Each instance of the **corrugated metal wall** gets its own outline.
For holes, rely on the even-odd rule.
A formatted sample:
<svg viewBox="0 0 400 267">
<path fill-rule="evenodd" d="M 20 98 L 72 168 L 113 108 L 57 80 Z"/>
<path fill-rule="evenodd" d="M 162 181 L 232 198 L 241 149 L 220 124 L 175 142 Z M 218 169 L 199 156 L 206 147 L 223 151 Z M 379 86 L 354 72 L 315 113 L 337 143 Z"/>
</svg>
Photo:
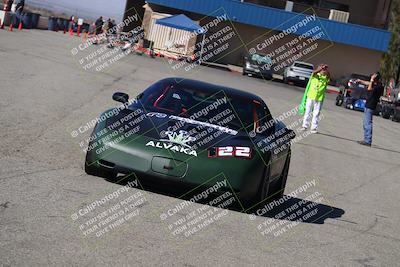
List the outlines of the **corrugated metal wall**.
<svg viewBox="0 0 400 267">
<path fill-rule="evenodd" d="M 231 0 L 148 0 L 149 3 L 160 5 L 192 12 L 215 17 L 226 13 L 231 21 L 263 27 L 269 29 L 284 30 L 298 22 L 304 19 L 306 15 L 258 5 Z M 387 50 L 391 35 L 389 31 L 358 25 L 333 21 L 322 18 L 318 18 L 318 22 L 324 29 L 328 37 L 323 37 L 330 41 L 359 47 L 381 51 Z M 311 28 L 304 27 L 299 30 L 298 34 L 302 34 Z"/>
</svg>

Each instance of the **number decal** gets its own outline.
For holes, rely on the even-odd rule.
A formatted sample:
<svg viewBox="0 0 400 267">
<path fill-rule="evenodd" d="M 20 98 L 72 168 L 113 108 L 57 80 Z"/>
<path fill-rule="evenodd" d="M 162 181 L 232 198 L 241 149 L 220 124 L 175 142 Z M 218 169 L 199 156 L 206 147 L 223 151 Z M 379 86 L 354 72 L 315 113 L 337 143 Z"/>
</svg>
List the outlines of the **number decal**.
<svg viewBox="0 0 400 267">
<path fill-rule="evenodd" d="M 227 146 L 225 147 L 219 147 L 215 148 L 215 157 L 233 157 L 251 158 L 251 148 L 249 147 L 239 147 Z"/>
<path fill-rule="evenodd" d="M 251 156 L 251 152 L 250 147 L 235 147 L 235 156 L 238 157 L 245 157 L 250 158 Z"/>
<path fill-rule="evenodd" d="M 234 148 L 232 146 L 228 146 L 226 147 L 218 147 L 217 150 L 217 157 L 233 156 Z"/>
</svg>

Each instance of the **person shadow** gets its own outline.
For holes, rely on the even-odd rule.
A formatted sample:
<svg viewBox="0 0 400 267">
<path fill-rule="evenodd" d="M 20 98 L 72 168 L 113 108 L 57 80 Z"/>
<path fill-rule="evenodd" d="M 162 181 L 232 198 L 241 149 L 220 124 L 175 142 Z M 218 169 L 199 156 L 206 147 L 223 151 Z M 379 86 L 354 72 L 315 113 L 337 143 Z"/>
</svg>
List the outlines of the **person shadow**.
<svg viewBox="0 0 400 267">
<path fill-rule="evenodd" d="M 282 198 L 273 200 L 265 200 L 255 205 L 248 203 L 239 201 L 237 197 L 232 204 L 221 208 L 253 216 L 297 222 L 315 224 L 324 224 L 325 220 L 329 218 L 333 219 L 341 217 L 345 212 L 343 209 L 320 203 L 300 198 L 284 195 Z M 201 191 L 192 190 L 185 186 L 172 185 L 170 181 L 166 182 L 158 181 L 147 181 L 148 177 L 138 177 L 135 175 L 130 174 L 128 175 L 120 175 L 117 180 L 109 181 L 124 186 L 129 184 L 137 178 L 139 181 L 138 189 L 175 198 L 186 201 L 189 201 Z M 212 194 L 209 198 L 196 201 L 196 203 L 215 207 L 218 205 L 210 205 L 210 199 L 214 199 L 222 194 Z"/>
<path fill-rule="evenodd" d="M 348 141 L 356 143 L 360 140 L 355 140 L 348 138 L 338 136 L 326 133 L 320 132 L 319 131 L 318 135 L 324 136 L 341 140 Z M 372 144 L 371 148 L 377 149 L 380 150 L 387 152 L 395 153 L 400 154 L 400 151 L 395 150 L 386 148 Z"/>
</svg>

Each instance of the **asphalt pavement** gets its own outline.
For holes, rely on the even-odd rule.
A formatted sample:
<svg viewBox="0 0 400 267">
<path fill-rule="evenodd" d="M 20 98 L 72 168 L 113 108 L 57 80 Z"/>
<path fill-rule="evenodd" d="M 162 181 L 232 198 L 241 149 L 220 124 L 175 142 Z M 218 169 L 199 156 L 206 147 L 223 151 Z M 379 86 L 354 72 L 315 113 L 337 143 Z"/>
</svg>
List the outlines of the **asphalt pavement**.
<svg viewBox="0 0 400 267">
<path fill-rule="evenodd" d="M 305 189 L 287 202 L 279 211 L 307 202 L 317 214 L 312 221 L 306 218 L 298 220 L 260 211 L 261 216 L 252 216 L 235 210 L 213 209 L 213 222 L 203 224 L 201 230 L 186 235 L 171 231 L 178 224 L 179 218 L 187 218 L 191 212 L 202 212 L 210 207 L 200 204 L 192 204 L 165 221 L 161 216 L 183 202 L 177 198 L 145 188 L 126 188 L 126 183 L 116 183 L 85 174 L 83 167 L 85 155 L 79 143 L 90 135 L 90 130 L 73 137 L 70 133 L 92 120 L 101 112 L 118 104 L 110 98 L 115 91 L 127 92 L 132 97 L 159 79 L 174 76 L 197 79 L 253 92 L 263 98 L 275 117 L 290 111 L 299 103 L 304 89 L 274 81 L 266 81 L 213 68 L 196 66 L 187 71 L 164 58 L 151 58 L 145 55 L 128 54 L 110 61 L 100 69 L 87 65 L 91 57 L 101 46 L 75 50 L 82 43 L 79 38 L 49 31 L 27 30 L 10 32 L 0 29 L 0 265 L 5 266 L 90 265 L 139 266 L 397 266 L 400 259 L 400 182 L 400 124 L 374 116 L 374 140 L 371 148 L 358 145 L 356 141 L 362 139 L 362 113 L 335 106 L 334 95 L 328 95 L 324 103 L 319 133 L 300 138 L 292 147 L 292 159 L 285 195 Z M 74 215 L 87 205 L 116 192 L 136 202 L 136 211 L 119 224 L 100 234 L 85 232 L 92 222 L 75 220 Z M 289 124 L 301 118 L 292 114 L 285 123 Z M 99 219 L 101 215 L 98 210 L 91 210 L 91 217 Z"/>
</svg>

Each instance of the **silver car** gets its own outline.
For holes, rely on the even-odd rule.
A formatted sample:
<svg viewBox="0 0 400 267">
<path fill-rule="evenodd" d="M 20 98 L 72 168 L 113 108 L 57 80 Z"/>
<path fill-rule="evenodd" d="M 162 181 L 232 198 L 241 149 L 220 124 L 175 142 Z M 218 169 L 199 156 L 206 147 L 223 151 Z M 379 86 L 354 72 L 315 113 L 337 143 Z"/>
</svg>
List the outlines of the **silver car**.
<svg viewBox="0 0 400 267">
<path fill-rule="evenodd" d="M 284 83 L 293 82 L 300 82 L 304 84 L 306 84 L 308 81 L 314 69 L 314 65 L 313 64 L 299 61 L 295 61 L 293 64 L 285 69 L 283 75 L 283 79 Z"/>
</svg>

